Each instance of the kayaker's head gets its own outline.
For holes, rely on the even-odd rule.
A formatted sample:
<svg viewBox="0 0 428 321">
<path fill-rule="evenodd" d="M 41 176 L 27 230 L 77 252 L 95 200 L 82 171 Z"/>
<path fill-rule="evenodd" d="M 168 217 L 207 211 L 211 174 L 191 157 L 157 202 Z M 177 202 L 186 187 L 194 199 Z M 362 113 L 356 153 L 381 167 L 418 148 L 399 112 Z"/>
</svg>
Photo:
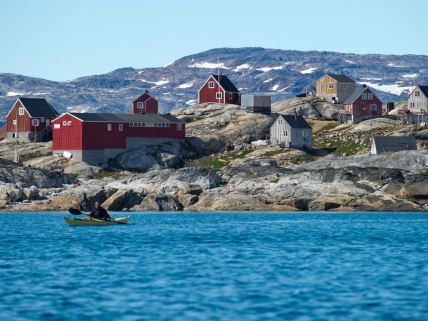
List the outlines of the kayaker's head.
<svg viewBox="0 0 428 321">
<path fill-rule="evenodd" d="M 99 209 L 100 208 L 100 204 L 97 200 L 95 203 L 95 209 Z"/>
</svg>

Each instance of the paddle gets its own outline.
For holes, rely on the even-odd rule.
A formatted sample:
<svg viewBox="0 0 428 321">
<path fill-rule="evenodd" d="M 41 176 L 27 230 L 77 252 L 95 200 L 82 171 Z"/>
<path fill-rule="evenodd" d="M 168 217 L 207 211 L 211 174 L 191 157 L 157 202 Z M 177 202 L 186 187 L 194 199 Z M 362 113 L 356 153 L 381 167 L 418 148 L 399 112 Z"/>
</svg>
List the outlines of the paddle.
<svg viewBox="0 0 428 321">
<path fill-rule="evenodd" d="M 84 213 L 79 210 L 74 208 L 71 208 L 68 210 L 70 214 L 75 215 L 82 215 L 91 216 L 88 214 Z M 113 220 L 115 219 L 110 219 L 108 220 L 104 220 L 106 221 L 113 222 L 117 224 L 128 224 L 124 222 L 120 222 Z M 98 219 L 101 220 L 102 222 L 102 219 Z"/>
</svg>

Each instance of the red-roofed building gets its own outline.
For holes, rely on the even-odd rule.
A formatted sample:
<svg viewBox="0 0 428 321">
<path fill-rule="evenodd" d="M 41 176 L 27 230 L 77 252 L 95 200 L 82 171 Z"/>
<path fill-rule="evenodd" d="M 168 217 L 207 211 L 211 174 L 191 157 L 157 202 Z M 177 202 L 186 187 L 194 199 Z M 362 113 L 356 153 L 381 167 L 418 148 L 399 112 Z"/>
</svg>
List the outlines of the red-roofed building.
<svg viewBox="0 0 428 321">
<path fill-rule="evenodd" d="M 199 90 L 199 104 L 206 103 L 234 104 L 239 105 L 240 103 L 240 95 L 239 91 L 236 87 L 230 80 L 227 76 L 221 74 L 219 75 L 211 75 L 208 79 Z"/>
<path fill-rule="evenodd" d="M 132 104 L 132 109 L 134 114 L 158 114 L 158 102 L 154 97 L 150 96 L 148 91 L 146 90 L 144 94 L 138 97 Z"/>
</svg>

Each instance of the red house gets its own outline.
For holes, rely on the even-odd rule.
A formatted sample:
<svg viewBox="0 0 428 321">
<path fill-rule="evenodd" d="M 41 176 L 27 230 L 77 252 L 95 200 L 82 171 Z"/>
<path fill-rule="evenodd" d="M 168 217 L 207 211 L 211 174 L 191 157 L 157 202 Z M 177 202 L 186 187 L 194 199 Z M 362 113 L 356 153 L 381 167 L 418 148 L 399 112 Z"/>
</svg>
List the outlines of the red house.
<svg viewBox="0 0 428 321">
<path fill-rule="evenodd" d="M 227 76 L 221 74 L 219 75 L 211 75 L 208 79 L 199 90 L 198 97 L 199 95 L 199 104 L 206 103 L 236 104 L 239 105 L 240 103 L 240 95 L 239 91 Z"/>
<path fill-rule="evenodd" d="M 53 120 L 53 142 L 52 147 L 54 154 L 61 154 L 91 164 L 102 164 L 115 157 L 120 153 L 146 145 L 157 143 L 161 143 L 173 140 L 181 140 L 185 139 L 185 124 L 169 114 L 162 115 L 154 114 L 124 114 L 102 113 L 66 113 Z"/>
<path fill-rule="evenodd" d="M 344 107 L 347 119 L 347 121 L 353 123 L 358 122 L 371 117 L 377 117 L 382 115 L 382 103 L 378 97 L 365 85 L 360 88 L 356 89 L 352 95 L 344 102 Z"/>
<path fill-rule="evenodd" d="M 144 94 L 138 97 L 132 104 L 132 109 L 134 114 L 158 114 L 158 102 L 154 97 L 150 96 L 148 91 L 146 90 Z"/>
<path fill-rule="evenodd" d="M 21 141 L 46 141 L 51 139 L 51 129 L 50 122 L 58 116 L 58 112 L 44 99 L 36 98 L 21 98 L 23 97 L 17 99 L 6 117 L 6 122 L 7 138 L 14 139 Z"/>
</svg>

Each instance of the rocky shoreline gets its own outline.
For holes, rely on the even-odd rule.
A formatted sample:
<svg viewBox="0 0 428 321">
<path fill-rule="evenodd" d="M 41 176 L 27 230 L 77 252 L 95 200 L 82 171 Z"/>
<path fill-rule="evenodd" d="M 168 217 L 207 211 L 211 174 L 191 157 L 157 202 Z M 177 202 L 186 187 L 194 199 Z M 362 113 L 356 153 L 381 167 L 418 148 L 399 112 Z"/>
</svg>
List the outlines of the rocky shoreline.
<svg viewBox="0 0 428 321">
<path fill-rule="evenodd" d="M 187 121 L 188 137 L 185 142 L 151 146 L 121 155 L 105 167 L 89 166 L 51 155 L 49 144 L 23 144 L 18 147 L 24 161 L 19 165 L 9 161 L 13 156 L 13 149 L 9 142 L 0 142 L 0 211 L 64 211 L 71 207 L 90 210 L 96 201 L 102 202 L 104 207 L 111 211 L 193 211 L 197 212 L 218 211 L 428 211 L 428 169 L 427 130 L 418 128 L 396 128 L 395 122 L 387 118 L 375 120 L 371 127 L 365 122 L 355 125 L 339 125 L 327 116 L 333 117 L 337 106 L 330 106 L 326 103 L 313 100 L 313 108 L 309 106 L 312 101 L 302 100 L 303 111 L 308 113 L 309 120 L 315 128 L 315 150 L 303 151 L 256 144 L 251 143 L 263 139 L 271 120 L 269 116 L 250 113 L 231 105 L 202 105 L 176 111 L 176 116 Z M 415 135 L 418 140 L 419 151 L 369 156 L 368 131 L 372 128 L 380 134 L 393 134 Z M 273 109 L 285 113 L 297 106 L 295 100 L 273 106 Z"/>
</svg>

